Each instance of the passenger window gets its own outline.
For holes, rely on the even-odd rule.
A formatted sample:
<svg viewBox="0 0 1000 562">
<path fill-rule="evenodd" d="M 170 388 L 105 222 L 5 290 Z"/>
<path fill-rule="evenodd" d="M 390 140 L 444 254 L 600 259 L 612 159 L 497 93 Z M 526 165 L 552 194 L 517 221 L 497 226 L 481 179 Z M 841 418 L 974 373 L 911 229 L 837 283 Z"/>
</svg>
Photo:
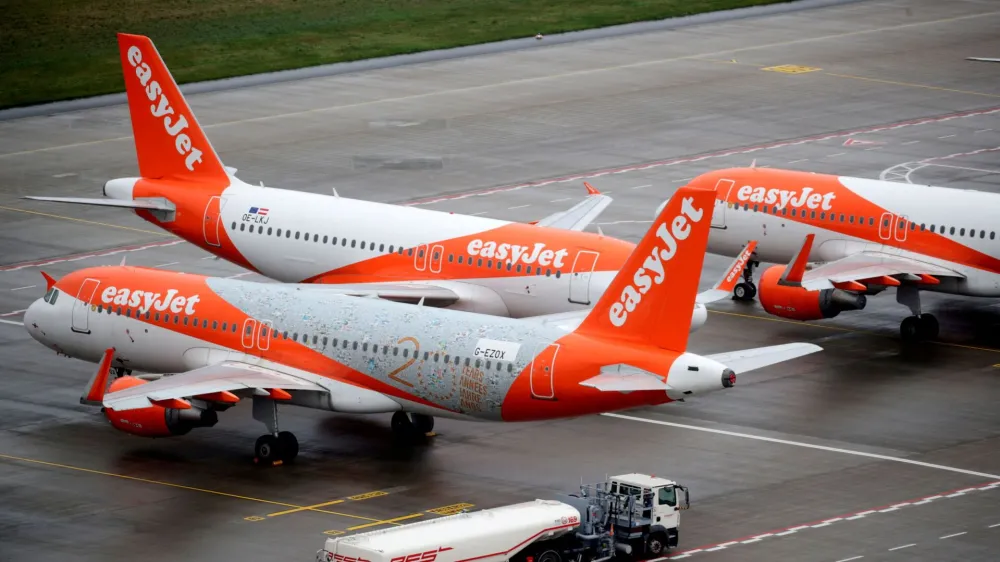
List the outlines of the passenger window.
<svg viewBox="0 0 1000 562">
<path fill-rule="evenodd" d="M 362 349 L 363 351 L 367 352 L 368 350 L 369 345 L 367 342 L 363 344 Z"/>
<path fill-rule="evenodd" d="M 223 322 L 222 325 L 222 331 L 226 332 L 228 328 L 228 324 L 227 322 Z"/>
<path fill-rule="evenodd" d="M 552 272 L 551 269 L 546 269 L 546 276 L 549 277 L 550 277 Z"/>
<path fill-rule="evenodd" d="M 156 312 L 154 316 L 155 321 L 158 322 L 160 321 L 160 313 L 158 312 Z"/>
<path fill-rule="evenodd" d="M 557 270 L 555 274 L 556 278 L 560 278 L 561 276 L 561 271 Z"/>
<path fill-rule="evenodd" d="M 483 263 L 483 259 L 482 258 L 478 258 L 477 262 L 477 266 L 480 267 L 481 267 Z"/>
<path fill-rule="evenodd" d="M 753 207 L 753 211 L 756 212 L 758 211 L 758 206 L 756 203 Z"/>
<path fill-rule="evenodd" d="M 961 228 L 960 231 L 960 235 L 963 236 L 965 235 L 965 228 Z"/>
<path fill-rule="evenodd" d="M 507 366 L 507 370 L 510 374 L 512 372 L 513 368 L 513 367 L 512 363 L 508 363 Z"/>
<path fill-rule="evenodd" d="M 283 331 L 282 334 L 282 339 L 288 339 L 288 333 L 287 331 Z"/>
<path fill-rule="evenodd" d="M 121 314 L 122 316 L 122 307 L 118 306 L 116 310 L 116 314 L 120 316 Z"/>
<path fill-rule="evenodd" d="M 926 230 L 926 226 L 925 223 L 921 223 L 920 227 L 920 231 L 922 232 Z"/>
<path fill-rule="evenodd" d="M 791 211 L 791 215 L 792 217 L 796 217 L 797 216 L 796 211 L 796 209 L 792 209 Z"/>
<path fill-rule="evenodd" d="M 954 235 L 955 233 L 955 227 L 951 227 L 949 233 L 949 234 Z"/>
<path fill-rule="evenodd" d="M 356 246 L 356 240 L 352 239 L 351 242 L 351 248 L 355 248 Z"/>
<path fill-rule="evenodd" d="M 98 305 L 97 310 L 98 313 L 103 313 L 103 305 Z"/>
<path fill-rule="evenodd" d="M 353 346 L 353 350 L 357 350 L 358 348 L 358 342 L 354 341 L 352 345 Z"/>
<path fill-rule="evenodd" d="M 991 231 L 989 238 L 992 240 L 995 238 L 995 231 Z"/>
<path fill-rule="evenodd" d="M 185 316 L 183 319 L 183 325 L 187 326 L 188 324 L 188 317 Z"/>
<path fill-rule="evenodd" d="M 811 211 L 811 219 L 815 219 L 816 217 L 816 211 Z"/>
<path fill-rule="evenodd" d="M 434 362 L 439 362 L 439 356 L 436 352 L 433 357 L 434 357 Z"/>
<path fill-rule="evenodd" d="M 318 234 L 314 234 L 313 237 L 313 242 L 318 242 L 319 240 L 319 236 Z"/>
<path fill-rule="evenodd" d="M 286 239 L 291 237 L 291 230 L 286 230 L 285 235 Z"/>
<path fill-rule="evenodd" d="M 301 232 L 300 231 L 296 231 L 295 235 L 295 239 L 297 240 L 300 239 Z"/>
<path fill-rule="evenodd" d="M 910 230 L 913 231 L 916 229 L 916 224 L 912 222 L 910 222 Z"/>
<path fill-rule="evenodd" d="M 849 216 L 849 223 L 852 224 L 854 223 L 855 218 L 852 214 L 852 216 Z"/>
<path fill-rule="evenodd" d="M 282 233 L 282 229 L 281 228 L 277 228 L 279 229 L 276 229 L 275 233 L 277 237 L 280 237 Z"/>
<path fill-rule="evenodd" d="M 322 341 L 323 346 L 325 347 L 328 343 L 328 338 L 327 336 L 323 336 Z"/>
<path fill-rule="evenodd" d="M 448 262 L 450 263 L 454 262 L 454 255 L 452 254 L 448 254 Z"/>
<path fill-rule="evenodd" d="M 985 238 L 985 230 L 981 230 L 980 233 L 980 238 L 983 239 Z"/>
<path fill-rule="evenodd" d="M 522 264 L 518 263 L 516 267 L 516 271 L 517 273 L 521 273 L 522 271 Z"/>
<path fill-rule="evenodd" d="M 197 318 L 194 318 L 192 324 L 194 327 L 198 327 L 198 323 L 199 323 Z"/>
<path fill-rule="evenodd" d="M 240 226 L 240 231 L 244 231 L 246 226 L 246 224 L 245 223 L 241 223 Z"/>
<path fill-rule="evenodd" d="M 150 319 L 150 311 L 147 310 L 144 316 L 145 321 Z M 54 298 L 53 301 L 54 303 Z"/>
<path fill-rule="evenodd" d="M 209 322 L 208 319 L 203 319 L 202 322 L 202 328 L 207 330 Z"/>
<path fill-rule="evenodd" d="M 338 237 L 333 237 L 331 241 L 332 245 L 336 245 L 338 240 Z"/>
<path fill-rule="evenodd" d="M 343 239 L 341 239 L 341 243 L 342 247 L 346 247 L 347 245 L 347 239 L 345 238 Z M 353 243 L 352 246 L 353 248 Z"/>
<path fill-rule="evenodd" d="M 126 309 L 125 312 L 126 317 L 132 318 L 131 317 L 131 309 Z"/>
<path fill-rule="evenodd" d="M 475 363 L 475 367 L 477 368 L 481 366 L 482 362 L 480 359 L 476 359 Z"/>
<path fill-rule="evenodd" d="M 384 252 L 385 247 L 384 243 L 379 245 L 379 251 L 380 253 Z"/>
<path fill-rule="evenodd" d="M 398 356 L 398 351 L 399 351 L 398 347 L 394 347 L 393 350 L 393 354 L 394 356 Z"/>
<path fill-rule="evenodd" d="M 465 358 L 465 365 L 467 368 L 470 364 L 470 358 L 466 357 L 468 358 Z"/>
<path fill-rule="evenodd" d="M 310 240 L 309 239 L 309 234 L 307 231 L 305 234 L 304 232 L 303 239 L 306 241 Z"/>
<path fill-rule="evenodd" d="M 250 335 L 252 332 L 252 326 L 249 324 L 246 325 L 245 333 L 246 335 Z"/>
<path fill-rule="evenodd" d="M 409 356 L 409 350 L 406 348 L 404 348 L 403 351 L 403 357 L 406 358 Z"/>
<path fill-rule="evenodd" d="M 440 259 L 440 255 L 438 251 L 434 251 L 432 259 L 435 260 L 436 260 Z"/>
<path fill-rule="evenodd" d="M 235 230 L 236 228 L 236 223 L 237 222 L 233 221 L 231 227 L 231 229 Z"/>
<path fill-rule="evenodd" d="M 254 224 L 253 226 L 252 224 L 248 226 L 248 231 L 249 233 L 253 233 L 254 231 Z"/>
<path fill-rule="evenodd" d="M 413 254 L 413 248 L 409 248 L 407 252 L 407 255 L 412 256 Z"/>
<path fill-rule="evenodd" d="M 332 341 L 332 346 L 335 347 L 338 345 L 338 338 L 334 338 Z"/>
<path fill-rule="evenodd" d="M 323 238 L 322 243 L 326 244 L 328 241 L 328 235 L 324 235 Z"/>
<path fill-rule="evenodd" d="M 319 339 L 317 335 L 314 335 L 313 338 L 313 345 L 317 345 Z"/>
<path fill-rule="evenodd" d="M 366 243 L 365 241 L 361 241 L 360 245 L 360 249 L 365 249 L 366 245 Z"/>
<path fill-rule="evenodd" d="M 425 352 L 423 358 L 424 361 L 428 360 L 429 354 L 429 352 Z"/>
<path fill-rule="evenodd" d="M 174 315 L 173 320 L 174 320 L 174 324 L 178 324 L 180 319 L 179 315 Z"/>
</svg>

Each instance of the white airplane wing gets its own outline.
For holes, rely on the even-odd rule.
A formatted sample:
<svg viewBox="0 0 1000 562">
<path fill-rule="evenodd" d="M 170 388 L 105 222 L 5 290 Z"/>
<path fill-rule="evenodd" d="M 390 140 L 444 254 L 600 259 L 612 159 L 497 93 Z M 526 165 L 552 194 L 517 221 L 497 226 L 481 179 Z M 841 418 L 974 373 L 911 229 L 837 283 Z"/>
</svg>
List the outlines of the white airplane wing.
<svg viewBox="0 0 1000 562">
<path fill-rule="evenodd" d="M 754 240 L 749 242 L 733 261 L 730 266 L 714 286 L 710 289 L 699 293 L 696 297 L 696 302 L 706 304 L 717 301 L 730 296 L 736 286 L 742 278 L 742 270 L 750 259 L 758 242 Z"/>
<path fill-rule="evenodd" d="M 587 198 L 570 209 L 552 214 L 534 223 L 538 226 L 557 228 L 567 230 L 581 231 L 591 224 L 612 201 L 611 197 L 602 194 L 584 181 L 589 194 Z"/>
<path fill-rule="evenodd" d="M 175 207 L 164 200 L 154 199 L 124 200 L 109 198 L 87 198 L 65 197 L 31 196 L 25 196 L 21 198 L 32 200 L 77 204 L 150 210 L 169 211 L 174 211 Z"/>
<path fill-rule="evenodd" d="M 312 382 L 267 368 L 240 362 L 229 361 L 165 377 L 157 380 L 122 390 L 105 394 L 102 402 L 104 407 L 120 411 L 144 408 L 159 403 L 195 398 L 211 400 L 224 392 L 241 394 L 245 397 L 255 394 L 279 397 L 283 391 L 306 390 L 327 392 L 324 388 Z"/>
<path fill-rule="evenodd" d="M 707 358 L 715 360 L 738 373 L 743 373 L 817 352 L 823 350 L 819 346 L 807 343 L 790 343 L 780 345 L 728 352 L 706 356 Z"/>
<path fill-rule="evenodd" d="M 824 263 L 806 271 L 802 275 L 801 285 L 808 290 L 819 290 L 833 288 L 835 283 L 842 283 L 854 281 L 863 283 L 867 280 L 883 277 L 905 276 L 909 275 L 922 276 L 966 277 L 958 271 L 905 256 L 888 254 L 880 252 L 862 252 L 831 262 Z"/>
<path fill-rule="evenodd" d="M 459 295 L 450 289 L 429 284 L 417 283 L 385 283 L 341 284 L 333 283 L 325 284 L 321 279 L 313 283 L 296 285 L 299 290 L 316 292 L 321 291 L 330 294 L 340 294 L 348 296 L 379 298 L 403 303 L 416 304 L 423 300 L 423 304 L 427 306 L 443 307 L 451 305 L 458 301 Z"/>
</svg>

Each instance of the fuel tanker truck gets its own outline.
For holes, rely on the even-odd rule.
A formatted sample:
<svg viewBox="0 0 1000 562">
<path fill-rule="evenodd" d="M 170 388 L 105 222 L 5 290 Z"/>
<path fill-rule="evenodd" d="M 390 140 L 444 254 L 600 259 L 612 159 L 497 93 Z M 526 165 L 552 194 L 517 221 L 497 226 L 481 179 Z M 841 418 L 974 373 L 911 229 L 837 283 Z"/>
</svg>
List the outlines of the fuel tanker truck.
<svg viewBox="0 0 1000 562">
<path fill-rule="evenodd" d="M 473 511 L 345 537 L 327 539 L 324 548 L 316 553 L 317 562 L 532 562 L 603 562 L 616 557 L 639 560 L 661 556 L 678 545 L 680 511 L 690 507 L 687 488 L 665 478 L 633 473 L 612 477 L 603 483 L 581 486 L 579 494 L 566 495 L 557 499 L 542 499 L 488 509 Z"/>
</svg>

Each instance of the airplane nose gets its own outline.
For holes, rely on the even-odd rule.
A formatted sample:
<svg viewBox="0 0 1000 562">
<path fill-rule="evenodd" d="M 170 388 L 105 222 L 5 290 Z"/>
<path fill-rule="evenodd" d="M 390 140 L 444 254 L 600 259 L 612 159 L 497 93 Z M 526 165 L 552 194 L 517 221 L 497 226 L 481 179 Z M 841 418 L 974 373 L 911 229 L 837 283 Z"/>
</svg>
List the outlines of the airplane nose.
<svg viewBox="0 0 1000 562">
<path fill-rule="evenodd" d="M 41 322 L 43 314 L 42 307 L 47 306 L 42 299 L 36 299 L 26 310 L 23 317 L 23 322 L 28 332 L 37 340 L 41 341 L 40 337 L 42 331 L 41 326 Z"/>
</svg>

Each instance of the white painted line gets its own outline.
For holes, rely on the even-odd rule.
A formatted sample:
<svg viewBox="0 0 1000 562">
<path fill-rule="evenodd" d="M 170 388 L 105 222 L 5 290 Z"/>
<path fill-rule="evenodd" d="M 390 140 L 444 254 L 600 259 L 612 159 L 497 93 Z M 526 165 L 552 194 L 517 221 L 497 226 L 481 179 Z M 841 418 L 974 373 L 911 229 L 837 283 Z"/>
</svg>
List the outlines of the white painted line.
<svg viewBox="0 0 1000 562">
<path fill-rule="evenodd" d="M 740 542 L 740 544 L 750 544 L 761 541 L 763 539 L 759 537 L 756 538 L 750 539 L 748 539 Z"/>
<path fill-rule="evenodd" d="M 952 498 L 964 495 L 967 492 L 961 491 L 960 492 L 956 492 L 951 494 L 946 495 L 945 497 L 950 498 Z"/>
<path fill-rule="evenodd" d="M 807 159 L 801 159 L 790 161 L 789 160 L 788 164 L 794 164 L 796 163 L 808 161 L 809 159 L 805 158 Z"/>
<path fill-rule="evenodd" d="M 952 135 L 946 135 L 937 137 L 938 139 L 942 139 L 951 138 L 957 136 L 954 134 L 950 134 Z"/>
<path fill-rule="evenodd" d="M 553 203 L 557 202 L 561 202 L 566 201 L 571 199 L 567 197 L 568 198 L 563 198 L 549 201 Z"/>
<path fill-rule="evenodd" d="M 958 532 L 960 533 L 956 533 L 939 537 L 939 539 L 946 539 L 955 537 L 967 534 L 967 532 Z"/>
<path fill-rule="evenodd" d="M 228 279 L 232 279 L 241 277 L 252 274 L 253 272 L 248 271 L 242 273 L 231 275 L 224 278 Z"/>
<path fill-rule="evenodd" d="M 651 187 L 651 184 L 644 184 L 646 185 L 641 185 L 632 187 L 629 189 L 640 189 L 648 187 Z"/>
<path fill-rule="evenodd" d="M 716 546 L 716 547 L 705 549 L 705 552 L 712 552 L 722 550 L 726 548 L 727 547 L 721 546 Z"/>
<path fill-rule="evenodd" d="M 673 183 L 680 183 L 687 182 L 695 178 L 682 178 L 684 179 L 680 179 L 672 180 Z"/>
<path fill-rule="evenodd" d="M 862 554 L 858 556 L 842 559 L 835 562 L 848 562 L 860 559 L 864 557 Z"/>
<path fill-rule="evenodd" d="M 832 158 L 844 155 L 845 154 L 847 154 L 843 152 L 841 153 L 836 153 L 828 155 L 827 156 L 828 158 Z"/>
<path fill-rule="evenodd" d="M 23 322 L 19 322 L 2 319 L 0 319 L 0 323 L 12 325 L 23 326 Z"/>
<path fill-rule="evenodd" d="M 19 314 L 20 314 L 26 311 L 26 309 L 19 309 L 21 310 L 17 310 L 4 313 L 0 313 L 0 317 L 13 316 Z"/>
<path fill-rule="evenodd" d="M 509 210 L 524 208 L 530 206 L 529 204 L 524 204 L 526 205 L 523 205 L 508 207 Z"/>
<path fill-rule="evenodd" d="M 900 508 L 896 507 L 890 507 L 884 509 L 878 510 L 878 513 L 884 513 L 896 511 Z"/>
<path fill-rule="evenodd" d="M 174 261 L 176 262 L 172 262 L 161 264 L 154 266 L 155 268 L 165 267 L 177 264 L 181 262 Z"/>
<path fill-rule="evenodd" d="M 13 288 L 9 290 L 13 291 L 19 291 L 21 290 L 33 288 L 37 286 L 38 285 L 30 285 L 32 286 L 28 286 Z"/>
<path fill-rule="evenodd" d="M 212 255 L 208 256 L 205 257 L 199 259 L 203 260 L 207 260 L 216 258 L 216 256 Z"/>
<path fill-rule="evenodd" d="M 75 173 L 63 173 L 59 174 L 56 174 L 51 177 L 55 178 L 63 178 L 75 176 L 78 175 Z"/>
<path fill-rule="evenodd" d="M 687 558 L 688 557 L 692 555 L 689 553 L 684 553 L 686 554 L 682 554 L 675 556 L 671 556 L 670 558 L 671 560 Z"/>
<path fill-rule="evenodd" d="M 480 211 L 482 212 L 472 213 L 471 216 L 477 216 L 482 215 L 487 213 L 489 211 Z"/>
<path fill-rule="evenodd" d="M 725 548 L 733 545 L 738 544 L 739 541 L 729 541 L 731 542 L 723 543 L 716 546 L 719 547 Z"/>
<path fill-rule="evenodd" d="M 908 548 L 916 545 L 916 543 L 909 543 L 911 544 L 903 545 L 887 549 L 890 551 L 893 551 Z"/>
<path fill-rule="evenodd" d="M 914 141 L 909 141 L 901 143 L 903 145 L 908 145 L 915 144 L 921 142 L 918 140 L 912 140 Z"/>
<path fill-rule="evenodd" d="M 878 146 L 880 147 L 874 147 L 865 149 L 865 151 L 869 151 L 880 150 L 884 148 L 885 147 Z"/>
<path fill-rule="evenodd" d="M 1000 523 L 998 523 L 996 524 L 990 525 L 986 528 L 991 528 L 1000 527 Z"/>
<path fill-rule="evenodd" d="M 973 132 L 975 133 L 979 133 L 991 131 L 994 130 L 991 128 L 988 128 L 984 129 L 980 129 Z"/>
<path fill-rule="evenodd" d="M 1000 475 L 992 474 L 925 462 L 905 458 L 814 444 L 723 430 L 638 417 L 614 413 L 604 413 L 603 416 L 627 420 L 692 430 L 775 443 L 863 457 L 912 465 L 986 478 L 993 480 L 1000 480 Z"/>
<path fill-rule="evenodd" d="M 782 532 L 776 533 L 775 536 L 784 536 L 796 533 L 798 531 L 794 530 L 790 530 L 792 529 Z"/>
</svg>

